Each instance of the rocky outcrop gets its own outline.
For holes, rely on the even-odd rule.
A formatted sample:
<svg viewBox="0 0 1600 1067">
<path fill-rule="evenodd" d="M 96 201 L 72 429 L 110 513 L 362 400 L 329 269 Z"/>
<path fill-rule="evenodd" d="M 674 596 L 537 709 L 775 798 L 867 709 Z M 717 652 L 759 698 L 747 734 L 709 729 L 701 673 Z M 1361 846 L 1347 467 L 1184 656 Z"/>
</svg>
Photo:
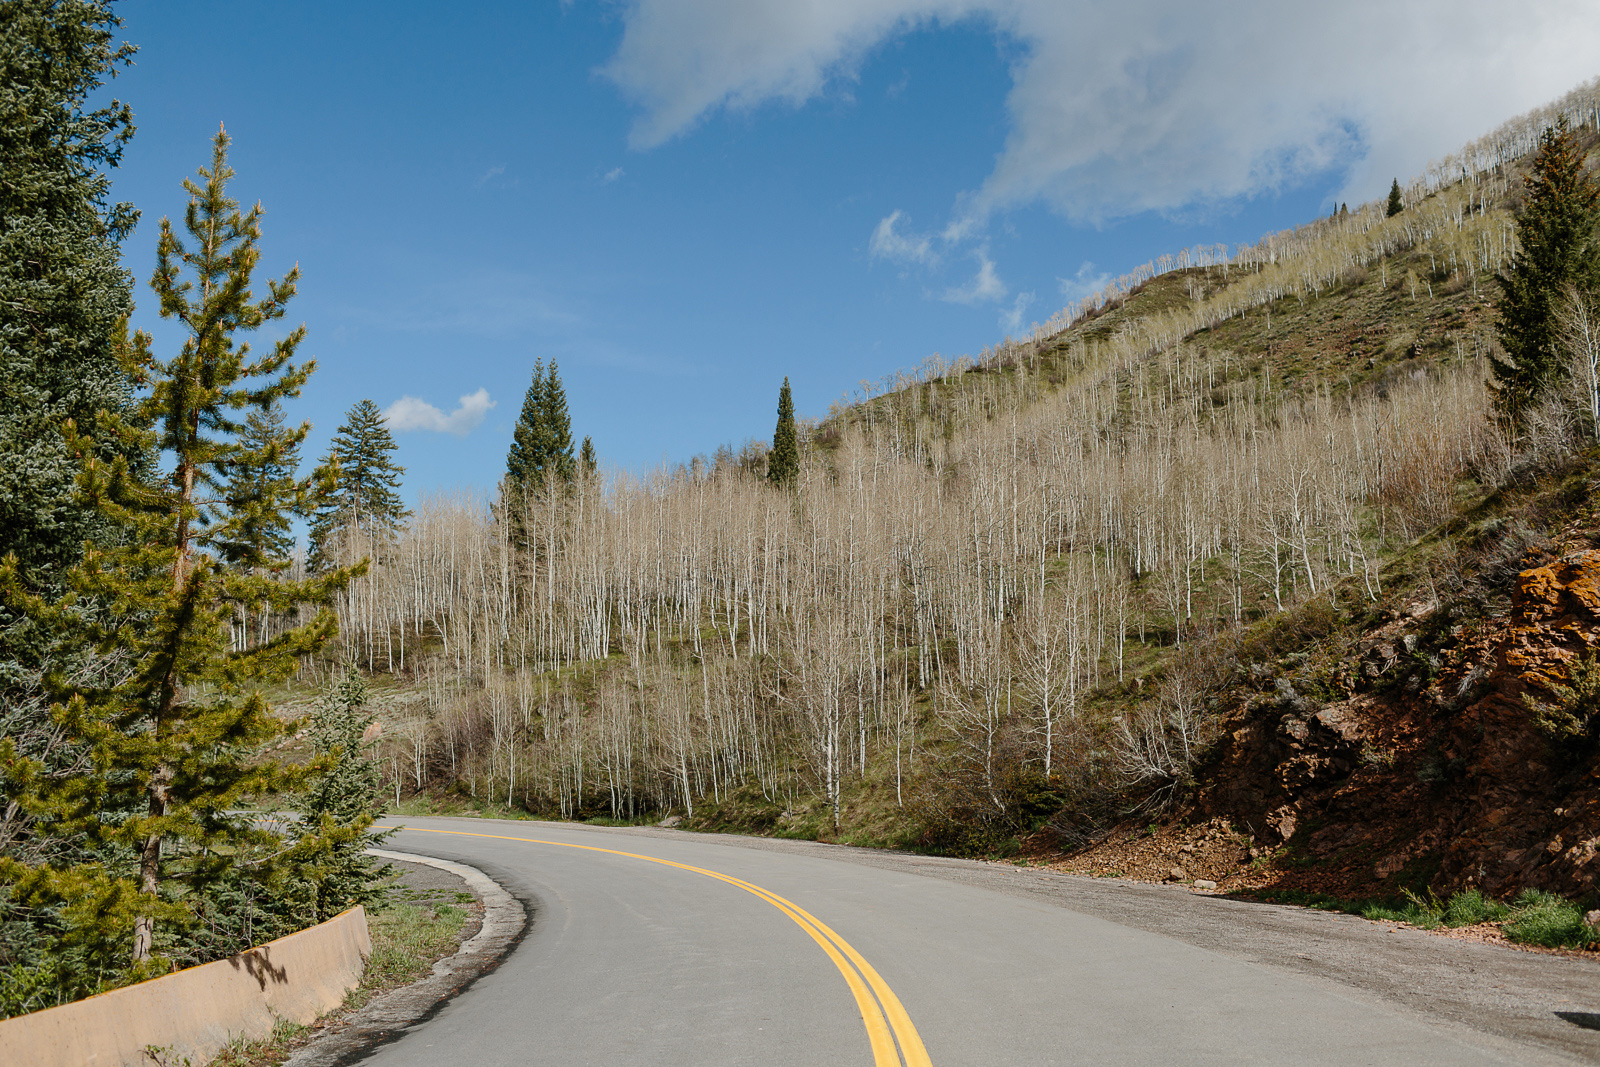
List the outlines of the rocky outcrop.
<svg viewBox="0 0 1600 1067">
<path fill-rule="evenodd" d="M 1442 893 L 1474 885 L 1501 896 L 1532 885 L 1579 897 L 1594 892 L 1600 863 L 1600 760 L 1592 746 L 1562 742 L 1538 730 L 1525 693 L 1541 699 L 1566 678 L 1573 658 L 1600 645 L 1600 552 L 1588 550 L 1519 573 L 1504 617 L 1449 626 L 1434 604 L 1409 604 L 1359 642 L 1344 672 L 1345 696 L 1320 705 L 1299 696 L 1284 679 L 1240 708 L 1202 776 L 1194 815 L 1228 819 L 1265 850 L 1284 848 L 1276 878 L 1286 886 L 1353 895 L 1381 893 L 1426 883 Z"/>
</svg>

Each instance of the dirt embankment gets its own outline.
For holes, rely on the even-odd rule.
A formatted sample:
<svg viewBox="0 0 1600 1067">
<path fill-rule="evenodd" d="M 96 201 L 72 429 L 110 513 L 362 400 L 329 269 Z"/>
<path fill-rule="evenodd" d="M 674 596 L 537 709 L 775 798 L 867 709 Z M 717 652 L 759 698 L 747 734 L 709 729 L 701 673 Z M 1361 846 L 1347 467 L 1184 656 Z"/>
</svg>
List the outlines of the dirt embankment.
<svg viewBox="0 0 1600 1067">
<path fill-rule="evenodd" d="M 1154 880 L 1213 879 L 1222 890 L 1293 889 L 1347 897 L 1392 896 L 1403 888 L 1448 893 L 1473 886 L 1500 897 L 1530 886 L 1580 898 L 1594 894 L 1600 862 L 1600 755 L 1592 742 L 1557 738 L 1539 728 L 1525 695 L 1548 702 L 1576 658 L 1600 645 L 1600 552 L 1585 548 L 1517 573 L 1505 611 L 1457 623 L 1433 601 L 1408 603 L 1362 636 L 1336 672 L 1338 699 L 1322 702 L 1300 695 L 1286 678 L 1237 705 L 1190 798 L 1164 826 L 1123 827 L 1096 845 L 1057 860 L 1063 868 Z"/>
</svg>

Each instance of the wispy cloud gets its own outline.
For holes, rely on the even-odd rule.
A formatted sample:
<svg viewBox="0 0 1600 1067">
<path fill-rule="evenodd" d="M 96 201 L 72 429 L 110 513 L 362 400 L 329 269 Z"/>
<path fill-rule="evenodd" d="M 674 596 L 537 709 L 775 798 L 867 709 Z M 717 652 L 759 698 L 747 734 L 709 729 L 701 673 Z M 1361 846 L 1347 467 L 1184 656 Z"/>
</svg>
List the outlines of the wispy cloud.
<svg viewBox="0 0 1600 1067">
<path fill-rule="evenodd" d="M 945 290 L 941 297 L 945 301 L 969 305 L 1001 301 L 1007 296 L 1007 287 L 997 274 L 994 263 L 988 255 L 987 246 L 981 246 L 972 253 L 979 263 L 979 270 L 967 284 Z"/>
<path fill-rule="evenodd" d="M 605 173 L 602 178 L 602 182 L 606 184 L 611 184 L 624 176 L 625 172 L 624 167 L 618 166 Z"/>
<path fill-rule="evenodd" d="M 869 255 L 875 259 L 885 259 L 906 264 L 926 264 L 937 260 L 937 255 L 928 236 L 911 233 L 901 233 L 896 229 L 904 214 L 897 210 L 877 223 L 869 242 Z"/>
<path fill-rule="evenodd" d="M 1072 278 L 1057 277 L 1060 295 L 1068 301 L 1080 300 L 1103 289 L 1111 280 L 1111 274 L 1101 271 L 1097 271 L 1094 262 L 1084 261 Z"/>
<path fill-rule="evenodd" d="M 1002 311 L 999 317 L 999 327 L 1007 336 L 1020 334 L 1023 328 L 1025 312 L 1034 301 L 1036 294 L 1032 291 L 1017 293 L 1012 305 Z"/>
<path fill-rule="evenodd" d="M 526 273 L 513 271 L 489 270 L 459 273 L 435 280 L 382 302 L 355 310 L 354 317 L 366 324 L 385 329 L 506 339 L 569 332 L 583 325 L 583 315 L 548 280 Z"/>
<path fill-rule="evenodd" d="M 488 411 L 496 406 L 486 389 L 480 387 L 476 392 L 460 397 L 457 408 L 448 414 L 422 399 L 404 395 L 385 410 L 384 417 L 395 432 L 421 430 L 465 436 L 482 423 Z"/>
<path fill-rule="evenodd" d="M 603 71 L 640 110 L 630 140 L 637 149 L 663 144 L 721 110 L 749 112 L 771 100 L 797 107 L 824 93 L 846 96 L 865 60 L 886 41 L 932 26 L 978 23 L 1016 47 L 1005 142 L 982 184 L 954 201 L 954 214 L 982 221 L 995 211 L 1040 202 L 1073 219 L 1095 221 L 1152 210 L 1170 212 L 1264 193 L 1333 166 L 1347 169 L 1346 200 L 1380 195 L 1392 176 L 1409 176 L 1504 119 L 1555 97 L 1594 74 L 1600 36 L 1593 0 L 1543 0 L 1533 5 L 1494 0 L 1347 0 L 1333 19 L 1323 7 L 1270 0 L 1221 0 L 1207 6 L 1176 0 L 1102 4 L 1071 0 L 626 0 L 622 41 Z"/>
<path fill-rule="evenodd" d="M 517 183 L 515 179 L 508 176 L 508 171 L 506 165 L 496 165 L 488 168 L 474 183 L 476 187 L 509 188 L 514 187 Z"/>
</svg>

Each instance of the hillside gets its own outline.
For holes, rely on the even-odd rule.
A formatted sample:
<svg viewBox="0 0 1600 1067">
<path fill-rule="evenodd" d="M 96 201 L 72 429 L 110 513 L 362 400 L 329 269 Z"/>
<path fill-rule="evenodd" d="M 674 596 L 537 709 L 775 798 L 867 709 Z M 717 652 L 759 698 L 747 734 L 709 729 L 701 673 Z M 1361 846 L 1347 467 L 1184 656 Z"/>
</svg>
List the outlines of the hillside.
<svg viewBox="0 0 1600 1067">
<path fill-rule="evenodd" d="M 1592 152 L 1600 85 L 1496 131 L 1409 185 L 1398 215 L 1372 202 L 1236 250 L 1191 249 L 1138 271 L 1017 340 L 953 363 L 935 360 L 839 407 L 803 436 L 801 473 L 792 492 L 767 486 L 759 446 L 611 485 L 590 480 L 530 498 L 513 543 L 498 507 L 478 498 L 432 498 L 342 605 L 345 654 L 389 675 L 384 740 L 396 801 L 634 822 L 676 814 L 692 826 L 988 854 L 1028 854 L 1090 869 L 1168 877 L 1194 835 L 1206 838 L 1203 870 L 1234 885 L 1376 894 L 1407 888 L 1585 891 L 1597 791 L 1579 745 L 1567 759 L 1521 696 L 1550 690 L 1570 656 L 1595 633 L 1585 550 L 1594 548 L 1586 432 L 1574 419 L 1513 440 L 1492 415 L 1488 381 L 1497 272 L 1511 254 L 1528 152 L 1547 122 L 1567 114 Z"/>
</svg>

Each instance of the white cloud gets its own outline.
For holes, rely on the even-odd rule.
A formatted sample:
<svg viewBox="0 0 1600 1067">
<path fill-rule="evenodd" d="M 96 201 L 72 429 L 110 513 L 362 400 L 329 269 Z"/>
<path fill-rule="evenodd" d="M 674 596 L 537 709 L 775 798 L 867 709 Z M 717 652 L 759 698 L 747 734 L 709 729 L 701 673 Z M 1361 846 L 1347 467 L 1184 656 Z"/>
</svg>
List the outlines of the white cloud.
<svg viewBox="0 0 1600 1067">
<path fill-rule="evenodd" d="M 448 414 L 424 400 L 404 395 L 385 410 L 384 417 L 395 432 L 419 430 L 448 433 L 458 436 L 465 436 L 482 423 L 488 411 L 496 406 L 486 389 L 480 387 L 476 392 L 460 397 L 457 408 Z"/>
<path fill-rule="evenodd" d="M 624 168 L 619 166 L 607 172 L 602 179 L 603 183 L 608 184 L 615 182 L 625 174 Z"/>
<path fill-rule="evenodd" d="M 1060 295 L 1069 302 L 1079 300 L 1098 292 L 1104 288 L 1112 279 L 1109 273 L 1096 270 L 1095 264 L 1090 261 L 1084 261 L 1072 278 L 1057 278 Z"/>
<path fill-rule="evenodd" d="M 969 305 L 1003 300 L 1007 294 L 1007 288 L 996 272 L 995 265 L 988 255 L 986 246 L 976 249 L 973 254 L 979 263 L 978 273 L 965 285 L 948 289 L 940 297 L 945 301 Z"/>
<path fill-rule="evenodd" d="M 916 234 L 903 234 L 897 231 L 896 226 L 903 216 L 902 211 L 897 210 L 877 223 L 869 242 L 869 255 L 875 259 L 886 259 L 898 262 L 922 264 L 935 261 L 937 257 L 929 237 Z"/>
<path fill-rule="evenodd" d="M 1008 336 L 1021 334 L 1024 321 L 1024 314 L 1035 298 L 1035 293 L 1031 291 L 1017 293 L 1011 307 L 1003 310 L 999 317 L 999 325 L 1002 332 Z"/>
<path fill-rule="evenodd" d="M 958 198 L 952 233 L 963 236 L 995 210 L 1042 201 L 1069 218 L 1091 221 L 1148 210 L 1171 211 L 1264 192 L 1330 165 L 1349 167 L 1343 200 L 1378 197 L 1393 175 L 1404 179 L 1510 116 L 1546 102 L 1597 73 L 1600 36 L 1595 0 L 1548 0 L 1526 5 L 1496 0 L 1349 0 L 1338 8 L 1264 0 L 1228 0 L 1199 6 L 1187 0 L 1135 0 L 1117 5 L 1074 0 L 626 0 L 623 40 L 603 71 L 641 111 L 630 141 L 646 149 L 682 134 L 718 109 L 748 110 L 771 101 L 797 106 L 852 79 L 874 47 L 911 29 L 978 17 L 1015 46 L 1007 139 L 982 186 Z"/>
</svg>

